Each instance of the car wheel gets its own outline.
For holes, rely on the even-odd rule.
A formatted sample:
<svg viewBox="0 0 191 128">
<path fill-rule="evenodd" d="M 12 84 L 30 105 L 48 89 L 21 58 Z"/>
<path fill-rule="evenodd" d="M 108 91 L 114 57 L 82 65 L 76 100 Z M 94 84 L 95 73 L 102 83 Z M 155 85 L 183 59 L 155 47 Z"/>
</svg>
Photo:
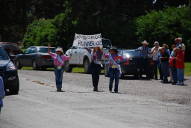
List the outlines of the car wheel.
<svg viewBox="0 0 191 128">
<path fill-rule="evenodd" d="M 9 89 L 9 93 L 12 95 L 18 95 L 19 93 L 19 81 L 18 79 L 16 87 Z"/>
<path fill-rule="evenodd" d="M 120 79 L 125 79 L 125 75 L 122 73 L 120 77 Z"/>
<path fill-rule="evenodd" d="M 18 59 L 15 63 L 17 64 L 15 64 L 17 68 L 17 69 L 21 69 L 22 67 Z"/>
<path fill-rule="evenodd" d="M 32 65 L 33 69 L 33 70 L 37 70 L 38 69 L 38 65 L 37 65 L 36 61 L 33 61 Z"/>
<path fill-rule="evenodd" d="M 65 71 L 68 72 L 72 72 L 72 66 L 70 66 L 69 61 L 66 61 L 65 64 Z"/>
<path fill-rule="evenodd" d="M 90 73 L 89 70 L 90 61 L 87 59 L 85 59 L 83 64 L 84 66 L 84 72 L 86 73 Z"/>
</svg>

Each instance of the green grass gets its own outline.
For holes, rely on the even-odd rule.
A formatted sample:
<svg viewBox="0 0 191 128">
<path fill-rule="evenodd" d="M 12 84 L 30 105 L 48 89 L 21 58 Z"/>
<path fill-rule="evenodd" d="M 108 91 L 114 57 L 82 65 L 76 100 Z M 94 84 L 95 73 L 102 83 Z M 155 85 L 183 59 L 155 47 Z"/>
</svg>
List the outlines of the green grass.
<svg viewBox="0 0 191 128">
<path fill-rule="evenodd" d="M 185 65 L 185 75 L 187 76 L 191 76 L 191 62 L 186 62 Z"/>
<path fill-rule="evenodd" d="M 84 68 L 80 67 L 76 67 L 72 69 L 72 72 L 77 73 L 83 73 L 84 72 Z"/>
</svg>

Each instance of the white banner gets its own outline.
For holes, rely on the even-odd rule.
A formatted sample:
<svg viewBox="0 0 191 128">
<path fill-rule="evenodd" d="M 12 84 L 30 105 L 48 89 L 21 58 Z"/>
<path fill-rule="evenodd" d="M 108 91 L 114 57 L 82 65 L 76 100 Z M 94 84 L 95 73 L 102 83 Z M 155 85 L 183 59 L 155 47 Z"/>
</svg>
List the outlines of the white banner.
<svg viewBox="0 0 191 128">
<path fill-rule="evenodd" d="M 103 47 L 102 42 L 102 38 L 101 34 L 89 35 L 75 34 L 75 37 L 73 42 L 73 46 L 80 47 Z"/>
</svg>

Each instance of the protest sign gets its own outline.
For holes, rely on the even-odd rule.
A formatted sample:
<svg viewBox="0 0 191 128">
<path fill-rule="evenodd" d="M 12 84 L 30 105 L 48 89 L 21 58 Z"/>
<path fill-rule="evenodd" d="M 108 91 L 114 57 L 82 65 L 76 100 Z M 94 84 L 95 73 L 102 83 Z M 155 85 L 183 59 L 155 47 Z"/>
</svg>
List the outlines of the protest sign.
<svg viewBox="0 0 191 128">
<path fill-rule="evenodd" d="M 102 38 L 101 34 L 88 35 L 76 34 L 75 33 L 75 37 L 73 42 L 73 46 L 80 47 L 103 47 L 102 42 Z"/>
</svg>

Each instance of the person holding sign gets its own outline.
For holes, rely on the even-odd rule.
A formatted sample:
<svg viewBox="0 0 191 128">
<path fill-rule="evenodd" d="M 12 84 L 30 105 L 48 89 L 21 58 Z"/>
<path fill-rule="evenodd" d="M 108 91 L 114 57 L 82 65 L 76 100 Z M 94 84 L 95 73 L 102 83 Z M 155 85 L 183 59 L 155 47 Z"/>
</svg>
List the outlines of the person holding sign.
<svg viewBox="0 0 191 128">
<path fill-rule="evenodd" d="M 120 63 L 123 63 L 125 61 L 122 56 L 118 55 L 118 50 L 115 48 L 111 48 L 109 52 L 110 52 L 109 55 L 105 55 L 105 57 L 109 59 L 109 75 L 110 79 L 109 86 L 109 91 L 112 92 L 113 86 L 113 82 L 115 79 L 115 83 L 114 92 L 117 93 L 118 93 L 118 90 L 119 80 L 121 76 L 122 72 L 121 73 L 121 68 Z"/>
<path fill-rule="evenodd" d="M 103 52 L 100 47 L 94 47 L 92 54 L 92 60 L 91 67 L 92 79 L 93 87 L 93 91 L 98 91 L 99 76 L 99 75 L 101 71 L 102 64 L 101 61 L 103 54 Z"/>
<path fill-rule="evenodd" d="M 49 51 L 48 49 L 48 52 L 53 59 L 54 60 L 55 72 L 55 77 L 57 92 L 63 92 L 62 89 L 62 82 L 63 78 L 64 66 L 65 61 L 69 60 L 70 57 L 64 55 L 63 53 L 63 49 L 59 47 L 57 48 L 56 49 L 56 53 L 54 53 L 50 52 L 50 43 L 48 46 Z"/>
</svg>

